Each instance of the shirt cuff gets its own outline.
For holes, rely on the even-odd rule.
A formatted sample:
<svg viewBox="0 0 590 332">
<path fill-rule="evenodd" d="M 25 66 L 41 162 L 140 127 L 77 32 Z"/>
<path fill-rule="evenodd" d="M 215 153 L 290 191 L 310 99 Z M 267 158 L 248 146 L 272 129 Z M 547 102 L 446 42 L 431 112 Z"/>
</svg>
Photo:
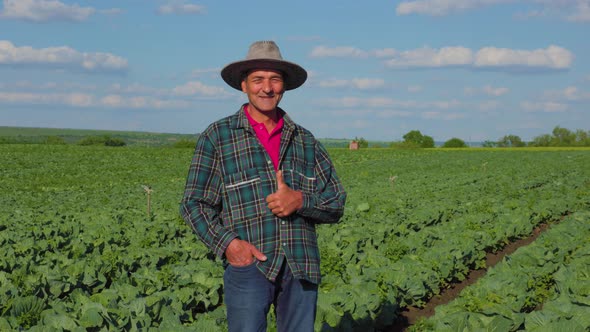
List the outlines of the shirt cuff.
<svg viewBox="0 0 590 332">
<path fill-rule="evenodd" d="M 221 238 L 218 243 L 217 247 L 216 254 L 220 259 L 224 259 L 226 250 L 229 245 L 234 239 L 238 238 L 238 235 L 233 232 L 229 231 L 227 231 Z"/>
</svg>

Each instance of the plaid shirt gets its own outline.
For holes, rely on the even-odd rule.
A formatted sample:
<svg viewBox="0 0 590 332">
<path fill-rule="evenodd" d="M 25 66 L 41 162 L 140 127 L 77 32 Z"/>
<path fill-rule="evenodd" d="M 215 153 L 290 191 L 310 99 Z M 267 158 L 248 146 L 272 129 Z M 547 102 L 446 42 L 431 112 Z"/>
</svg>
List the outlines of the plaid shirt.
<svg viewBox="0 0 590 332">
<path fill-rule="evenodd" d="M 251 243 L 267 256 L 268 260 L 255 263 L 267 278 L 274 281 L 285 258 L 296 278 L 305 279 L 317 284 L 321 281 L 320 262 L 315 225 L 319 223 L 337 223 L 343 214 L 346 194 L 327 152 L 309 131 L 296 124 L 285 114 L 280 148 L 279 165 L 286 183 L 290 188 L 303 192 L 303 207 L 289 217 L 281 218 L 274 215 L 267 206 L 266 197 L 277 190 L 276 174 L 271 160 L 248 121 L 242 107 L 237 113 L 213 123 L 199 136 L 189 171 L 180 210 L 183 217 L 202 241 L 219 257 L 223 259 L 226 248 L 235 237 Z"/>
</svg>

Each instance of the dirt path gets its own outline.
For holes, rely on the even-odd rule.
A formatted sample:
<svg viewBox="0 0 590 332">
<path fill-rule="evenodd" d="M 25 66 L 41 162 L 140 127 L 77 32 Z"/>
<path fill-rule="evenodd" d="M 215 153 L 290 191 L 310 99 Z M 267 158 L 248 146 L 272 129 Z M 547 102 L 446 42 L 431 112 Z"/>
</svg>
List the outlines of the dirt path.
<svg viewBox="0 0 590 332">
<path fill-rule="evenodd" d="M 488 253 L 486 256 L 486 269 L 472 270 L 464 281 L 451 285 L 451 287 L 442 291 L 442 293 L 434 297 L 428 301 L 424 308 L 409 307 L 401 313 L 401 317 L 397 323 L 382 331 L 384 332 L 395 332 L 406 331 L 407 328 L 415 323 L 419 319 L 423 317 L 429 317 L 434 315 L 434 310 L 436 306 L 447 303 L 457 297 L 464 288 L 474 283 L 487 272 L 487 268 L 494 266 L 499 262 L 507 255 L 511 254 L 519 248 L 527 245 L 531 243 L 551 225 L 543 224 L 533 230 L 532 235 L 526 238 L 520 239 L 507 245 L 501 250 L 495 253 Z"/>
</svg>

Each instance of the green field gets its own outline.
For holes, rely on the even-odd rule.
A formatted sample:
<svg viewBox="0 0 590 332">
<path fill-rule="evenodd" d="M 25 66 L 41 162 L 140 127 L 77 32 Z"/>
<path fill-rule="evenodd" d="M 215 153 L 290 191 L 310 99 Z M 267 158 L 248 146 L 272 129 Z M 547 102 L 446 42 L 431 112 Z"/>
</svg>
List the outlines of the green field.
<svg viewBox="0 0 590 332">
<path fill-rule="evenodd" d="M 155 133 L 146 132 L 130 131 L 98 130 L 76 129 L 46 128 L 18 127 L 6 127 L 0 126 L 0 143 L 23 144 L 36 144 L 45 143 L 48 138 L 60 137 L 67 144 L 75 144 L 88 137 L 93 136 L 106 136 L 124 141 L 129 146 L 157 147 L 170 146 L 181 140 L 196 140 L 196 134 Z"/>
<path fill-rule="evenodd" d="M 5 144 L 0 147 L 0 330 L 50 330 L 54 328 L 72 331 L 129 330 L 178 330 L 225 331 L 225 314 L 222 296 L 222 267 L 190 231 L 177 212 L 192 153 L 191 149 L 124 147 L 115 148 L 68 145 Z M 569 258 L 587 251 L 590 239 L 582 237 L 588 232 L 590 200 L 590 149 L 501 149 L 421 150 L 399 151 L 387 149 L 348 150 L 330 149 L 338 172 L 349 194 L 343 219 L 339 225 L 322 225 L 318 227 L 322 258 L 323 279 L 318 305 L 317 330 L 354 331 L 386 330 L 407 306 L 420 306 L 454 282 L 462 280 L 471 269 L 483 267 L 485 254 L 499 249 L 515 239 L 529 235 L 538 224 L 556 222 L 578 228 L 583 240 L 570 241 Z M 536 298 L 538 305 L 558 299 L 561 293 L 559 267 L 544 276 L 546 294 Z M 556 252 L 561 243 L 547 241 L 550 250 Z M 151 187 L 149 215 L 145 186 Z M 581 297 L 587 299 L 590 295 L 589 288 L 583 288 Z M 558 319 L 567 320 L 576 318 L 564 312 Z M 516 328 L 525 329 L 526 323 L 516 320 Z M 515 275 L 520 275 L 520 267 L 512 266 Z M 582 281 L 583 274 L 569 273 Z M 581 309 L 590 316 L 590 305 Z M 568 265 L 568 258 L 554 264 Z M 581 265 L 590 269 L 587 259 Z"/>
<path fill-rule="evenodd" d="M 45 128 L 21 127 L 14 127 L 0 126 L 0 144 L 4 143 L 17 144 L 40 144 L 45 143 L 50 138 L 60 137 L 67 144 L 76 144 L 86 138 L 94 136 L 106 136 L 124 141 L 129 146 L 154 147 L 169 147 L 180 141 L 196 141 L 198 134 L 155 133 L 134 131 L 97 130 L 77 129 Z M 325 138 L 320 140 L 326 147 L 333 148 L 347 148 L 350 141 L 349 139 L 339 139 Z M 388 146 L 388 142 L 371 142 L 372 145 Z"/>
</svg>

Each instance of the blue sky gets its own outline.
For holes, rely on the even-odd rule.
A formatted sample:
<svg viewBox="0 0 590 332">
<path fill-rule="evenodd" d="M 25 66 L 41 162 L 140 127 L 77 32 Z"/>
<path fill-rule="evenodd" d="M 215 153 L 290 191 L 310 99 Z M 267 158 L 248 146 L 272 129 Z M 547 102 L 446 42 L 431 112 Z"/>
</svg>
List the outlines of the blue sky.
<svg viewBox="0 0 590 332">
<path fill-rule="evenodd" d="M 0 10 L 0 126 L 12 126 L 125 130 L 178 133 L 199 133 L 212 121 L 235 112 L 246 99 L 242 93 L 227 86 L 218 74 L 226 64 L 244 58 L 251 43 L 257 40 L 275 40 L 285 59 L 300 64 L 309 72 L 308 81 L 300 88 L 286 93 L 280 105 L 292 118 L 321 138 L 355 138 L 390 141 L 399 140 L 410 130 L 418 130 L 440 142 L 455 137 L 468 141 L 497 140 L 505 135 L 517 135 L 526 140 L 551 132 L 555 126 L 590 131 L 590 0 L 521 0 L 293 1 L 289 2 L 188 0 L 2 0 Z"/>
</svg>

